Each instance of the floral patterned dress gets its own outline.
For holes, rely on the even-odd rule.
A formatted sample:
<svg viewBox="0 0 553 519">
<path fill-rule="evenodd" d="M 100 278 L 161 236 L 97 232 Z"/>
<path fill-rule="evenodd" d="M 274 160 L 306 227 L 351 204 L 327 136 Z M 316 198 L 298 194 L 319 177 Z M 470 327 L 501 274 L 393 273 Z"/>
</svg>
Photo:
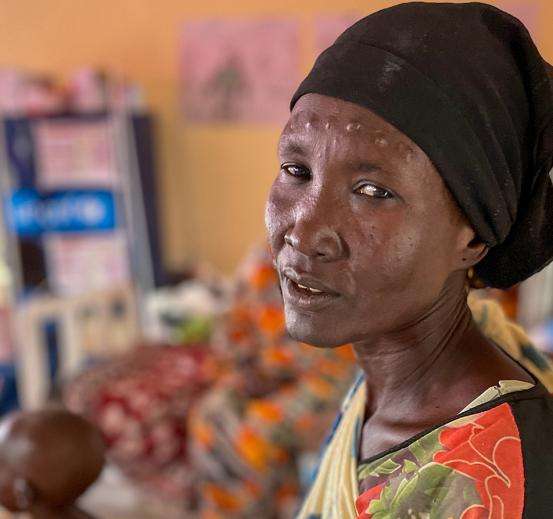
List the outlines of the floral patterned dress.
<svg viewBox="0 0 553 519">
<path fill-rule="evenodd" d="M 509 403 L 503 402 L 475 414 L 468 414 L 423 434 L 406 445 L 401 446 L 384 455 L 361 462 L 358 467 L 358 476 L 366 490 L 355 500 L 359 519 L 412 518 L 427 518 L 493 519 L 522 518 L 525 495 L 525 480 L 521 442 L 521 433 Z"/>
<path fill-rule="evenodd" d="M 359 460 L 360 439 L 366 402 L 366 387 L 361 373 L 348 393 L 325 445 L 318 467 L 313 476 L 313 483 L 297 515 L 297 519 L 545 519 L 553 516 L 553 398 L 551 394 L 551 365 L 536 351 L 529 355 L 530 343 L 521 343 L 519 360 L 524 362 L 534 376 L 534 384 L 517 381 L 500 381 L 498 386 L 491 387 L 457 415 L 380 454 L 364 460 Z M 547 387 L 538 380 L 538 376 L 547 383 Z M 496 313 L 496 323 L 502 314 Z"/>
</svg>

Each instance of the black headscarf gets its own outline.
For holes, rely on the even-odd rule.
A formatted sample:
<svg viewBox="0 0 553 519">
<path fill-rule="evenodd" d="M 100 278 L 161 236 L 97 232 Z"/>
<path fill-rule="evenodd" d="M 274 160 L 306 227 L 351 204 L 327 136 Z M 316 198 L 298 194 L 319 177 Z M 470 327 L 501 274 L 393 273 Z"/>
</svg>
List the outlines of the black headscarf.
<svg viewBox="0 0 553 519">
<path fill-rule="evenodd" d="M 385 119 L 415 142 L 430 158 L 480 239 L 490 247 L 488 254 L 475 268 L 477 276 L 488 286 L 506 288 L 526 279 L 553 260 L 553 181 L 550 176 L 553 160 L 553 88 L 548 76 L 549 65 L 543 60 L 522 23 L 512 16 L 492 6 L 481 3 L 456 4 L 412 2 L 382 10 L 364 18 L 346 30 L 333 45 L 322 53 L 292 98 L 291 109 L 302 94 L 315 93 L 335 97 L 364 106 Z"/>
</svg>

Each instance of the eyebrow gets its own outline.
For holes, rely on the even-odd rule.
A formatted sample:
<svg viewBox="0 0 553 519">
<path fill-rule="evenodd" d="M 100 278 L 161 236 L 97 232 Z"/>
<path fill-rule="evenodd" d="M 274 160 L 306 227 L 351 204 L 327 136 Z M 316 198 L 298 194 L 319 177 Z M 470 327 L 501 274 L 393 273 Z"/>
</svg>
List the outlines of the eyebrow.
<svg viewBox="0 0 553 519">
<path fill-rule="evenodd" d="M 287 153 L 297 155 L 302 155 L 304 156 L 308 154 L 308 147 L 302 143 L 296 140 L 286 140 L 284 144 L 280 144 L 278 148 L 278 153 Z"/>
<path fill-rule="evenodd" d="M 374 163 L 363 161 L 348 162 L 348 166 L 352 169 L 356 171 L 367 173 L 382 172 L 386 172 L 380 166 Z"/>
<path fill-rule="evenodd" d="M 300 141 L 293 138 L 291 138 L 282 143 L 278 148 L 278 154 L 290 154 L 304 157 L 309 155 L 310 147 Z M 347 162 L 348 168 L 356 172 L 369 173 L 386 173 L 386 170 L 377 164 L 372 162 L 354 159 Z"/>
</svg>

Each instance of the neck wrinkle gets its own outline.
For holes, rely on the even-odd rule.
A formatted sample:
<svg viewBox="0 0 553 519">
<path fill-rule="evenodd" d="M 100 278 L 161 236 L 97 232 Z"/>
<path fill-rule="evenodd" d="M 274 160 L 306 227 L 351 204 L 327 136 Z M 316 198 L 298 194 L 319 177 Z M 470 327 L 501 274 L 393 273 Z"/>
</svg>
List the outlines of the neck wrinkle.
<svg viewBox="0 0 553 519">
<path fill-rule="evenodd" d="M 464 290 L 456 290 L 452 288 L 444 290 L 434 305 L 418 318 L 391 334 L 382 337 L 355 343 L 354 348 L 358 363 L 365 373 L 367 392 L 367 412 L 369 416 L 393 406 L 396 414 L 403 406 L 421 405 L 436 386 L 443 382 L 444 373 L 451 373 L 451 366 L 463 372 L 464 365 L 462 345 L 467 336 L 475 327 Z"/>
</svg>

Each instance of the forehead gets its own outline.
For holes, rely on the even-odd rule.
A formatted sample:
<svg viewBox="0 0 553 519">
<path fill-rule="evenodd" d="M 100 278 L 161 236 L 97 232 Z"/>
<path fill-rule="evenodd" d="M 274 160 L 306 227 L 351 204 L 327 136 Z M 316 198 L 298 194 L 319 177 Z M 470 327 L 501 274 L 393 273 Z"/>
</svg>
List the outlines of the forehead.
<svg viewBox="0 0 553 519">
<path fill-rule="evenodd" d="M 394 151 L 404 158 L 410 159 L 414 156 L 424 152 L 404 134 L 378 115 L 366 108 L 337 98 L 315 94 L 306 94 L 298 100 L 282 133 L 279 144 L 279 152 L 297 141 L 308 141 L 316 137 L 326 136 L 342 140 L 341 145 L 345 143 L 351 148 L 359 147 L 366 150 L 372 148 Z"/>
</svg>

